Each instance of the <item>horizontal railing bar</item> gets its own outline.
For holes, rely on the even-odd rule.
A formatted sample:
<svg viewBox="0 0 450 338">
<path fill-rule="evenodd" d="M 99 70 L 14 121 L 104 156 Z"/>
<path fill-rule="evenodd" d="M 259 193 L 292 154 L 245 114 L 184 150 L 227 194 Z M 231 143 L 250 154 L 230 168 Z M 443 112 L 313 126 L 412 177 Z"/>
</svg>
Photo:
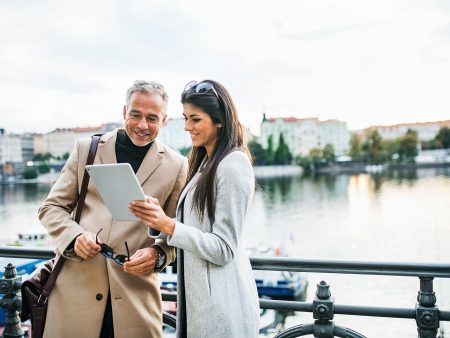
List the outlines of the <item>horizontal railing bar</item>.
<svg viewBox="0 0 450 338">
<path fill-rule="evenodd" d="M 450 278 L 450 264 L 422 263 L 377 262 L 343 261 L 329 260 L 302 260 L 298 259 L 275 257 L 277 258 L 251 258 L 252 267 L 256 270 L 287 271 L 327 273 L 377 275 L 387 275 L 402 276 L 425 277 Z M 54 257 L 54 252 L 49 249 L 0 246 L 0 257 L 27 258 L 37 258 L 48 259 Z"/>
<path fill-rule="evenodd" d="M 161 293 L 163 302 L 164 301 L 173 302 L 177 302 L 177 295 L 174 293 L 169 293 L 162 291 Z"/>
<path fill-rule="evenodd" d="M 282 311 L 290 311 L 309 312 L 313 313 L 313 305 L 312 303 L 292 301 L 273 300 L 269 299 L 260 299 L 260 305 L 261 309 L 272 309 Z"/>
<path fill-rule="evenodd" d="M 20 258 L 31 259 L 31 258 L 36 259 L 48 259 L 52 258 L 56 255 L 53 250 L 47 248 L 31 247 L 20 247 L 4 246 L 0 246 L 0 257 Z"/>
<path fill-rule="evenodd" d="M 335 305 L 335 314 L 355 315 L 362 316 L 386 317 L 395 318 L 408 318 L 416 319 L 416 314 L 415 309 L 401 308 L 372 307 L 349 305 Z M 439 310 L 439 317 L 440 321 L 450 321 L 450 311 L 445 311 Z"/>
<path fill-rule="evenodd" d="M 252 267 L 256 270 L 289 271 L 360 274 L 383 275 L 412 276 L 421 277 L 421 276 L 450 278 L 450 264 L 378 262 L 336 261 L 314 260 L 304 260 L 285 258 L 251 258 Z M 334 305 L 334 314 L 380 317 L 415 319 L 416 315 L 415 309 L 356 306 L 350 305 Z M 48 259 L 54 257 L 54 252 L 48 248 L 10 247 L 0 246 L 0 257 L 21 258 L 31 258 Z M 286 311 L 313 312 L 313 303 L 260 299 L 260 306 L 264 309 L 270 309 Z M 439 311 L 439 319 L 442 321 L 450 321 L 450 311 Z M 163 292 L 162 295 L 164 301 L 176 301 L 176 294 Z"/>
<path fill-rule="evenodd" d="M 406 308 L 397 308 L 375 307 L 358 306 L 348 305 L 338 305 L 334 304 L 334 314 L 349 315 L 371 316 L 378 317 L 403 318 L 410 319 L 415 319 L 415 310 Z M 313 303 L 286 301 L 262 299 L 260 301 L 261 308 L 285 311 L 313 312 Z"/>
<path fill-rule="evenodd" d="M 372 307 L 361 306 L 347 305 L 339 305 L 335 304 L 335 314 L 356 315 L 363 316 L 386 317 L 395 318 L 416 319 L 416 314 L 415 309 L 401 308 Z"/>
<path fill-rule="evenodd" d="M 405 308 L 372 307 L 348 305 L 334 305 L 334 313 L 342 315 L 355 315 L 359 316 L 382 317 L 412 319 L 416 319 L 416 314 L 415 309 Z M 286 311 L 313 312 L 313 304 L 311 303 L 294 301 L 287 301 L 264 299 L 260 299 L 260 307 L 263 309 L 272 309 L 282 311 Z M 176 294 L 170 293 L 162 292 L 162 300 L 167 301 L 176 302 Z M 439 317 L 441 321 L 450 321 L 450 311 L 439 311 Z"/>
<path fill-rule="evenodd" d="M 305 272 L 352 274 L 377 275 L 409 276 L 420 277 L 429 277 L 450 278 L 450 264 L 422 263 L 377 262 L 342 261 L 330 260 L 305 260 L 286 258 L 251 258 L 251 262 L 253 269 L 258 270 L 284 271 Z"/>
</svg>

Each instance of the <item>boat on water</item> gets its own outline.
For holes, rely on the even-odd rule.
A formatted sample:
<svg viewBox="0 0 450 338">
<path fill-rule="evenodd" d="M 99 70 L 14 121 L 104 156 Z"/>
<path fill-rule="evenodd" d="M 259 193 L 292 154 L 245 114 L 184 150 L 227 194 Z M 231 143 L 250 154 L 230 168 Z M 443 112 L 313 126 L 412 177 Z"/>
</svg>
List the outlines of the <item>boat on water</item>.
<svg viewBox="0 0 450 338">
<path fill-rule="evenodd" d="M 47 247 L 51 248 L 52 244 L 50 236 L 47 233 L 37 230 L 33 231 L 29 231 L 17 233 L 17 237 L 13 240 L 5 241 L 0 245 L 8 246 L 29 247 Z"/>
<path fill-rule="evenodd" d="M 255 279 L 258 291 L 260 297 L 277 300 L 306 301 L 308 282 L 306 273 L 281 271 L 276 271 L 254 270 Z M 288 256 L 282 246 L 271 247 L 270 246 L 262 246 L 246 248 L 250 257 L 259 258 L 287 257 Z"/>
</svg>

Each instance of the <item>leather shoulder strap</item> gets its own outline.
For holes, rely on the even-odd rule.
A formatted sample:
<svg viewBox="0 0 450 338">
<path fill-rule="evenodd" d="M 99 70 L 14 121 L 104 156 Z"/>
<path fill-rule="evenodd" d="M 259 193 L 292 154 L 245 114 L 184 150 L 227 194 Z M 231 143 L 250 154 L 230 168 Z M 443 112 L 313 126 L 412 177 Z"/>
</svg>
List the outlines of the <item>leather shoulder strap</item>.
<svg viewBox="0 0 450 338">
<path fill-rule="evenodd" d="M 53 287 L 66 259 L 65 257 L 61 256 L 58 260 L 51 273 L 48 280 L 45 285 L 42 292 L 42 296 L 45 297 L 42 301 L 46 301 L 46 299 L 50 294 Z M 89 175 L 86 170 L 84 172 L 81 189 L 79 197 L 77 204 L 77 209 L 76 214 L 74 220 L 78 223 L 81 217 L 81 213 L 84 205 L 86 195 L 90 176 Z M 86 163 L 86 165 L 93 164 L 97 150 L 98 144 L 101 138 L 101 134 L 96 134 L 92 136 L 89 152 Z"/>
<path fill-rule="evenodd" d="M 85 168 L 83 177 L 81 189 L 79 198 L 77 203 L 77 207 L 76 214 L 74 220 L 78 223 L 81 217 L 81 213 L 84 206 L 85 198 L 87 193 L 87 189 L 90 177 Z M 89 152 L 86 163 L 86 165 L 91 165 L 94 161 L 97 150 L 98 145 L 101 135 L 96 134 L 92 136 Z"/>
</svg>

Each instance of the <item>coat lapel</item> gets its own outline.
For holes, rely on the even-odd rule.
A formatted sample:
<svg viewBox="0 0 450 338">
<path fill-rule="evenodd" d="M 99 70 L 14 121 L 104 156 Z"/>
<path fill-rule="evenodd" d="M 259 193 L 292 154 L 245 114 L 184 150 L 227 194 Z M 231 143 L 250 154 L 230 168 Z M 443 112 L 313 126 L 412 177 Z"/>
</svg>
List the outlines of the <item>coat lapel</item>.
<svg viewBox="0 0 450 338">
<path fill-rule="evenodd" d="M 101 139 L 98 148 L 98 153 L 100 161 L 103 164 L 112 164 L 117 163 L 116 153 L 115 149 L 115 145 L 117 136 L 117 133 L 119 129 L 116 129 L 116 130 L 110 133 L 105 134 Z"/>
<path fill-rule="evenodd" d="M 164 148 L 159 141 L 155 140 L 144 158 L 136 174 L 139 182 L 142 185 L 154 171 L 160 165 L 163 158 Z M 98 151 L 99 159 L 102 164 L 110 164 L 117 163 L 116 151 L 115 150 L 115 145 L 117 137 L 117 132 L 121 129 L 118 129 L 110 133 L 105 134 L 102 138 L 99 144 Z"/>
<path fill-rule="evenodd" d="M 186 196 L 186 195 L 192 186 L 193 184 L 194 179 L 193 179 L 189 181 L 189 182 L 185 187 L 182 192 L 179 198 L 177 205 L 177 209 L 178 209 L 180 205 Z"/>
<path fill-rule="evenodd" d="M 177 207 L 177 215 L 179 211 L 178 209 L 185 198 L 187 194 L 192 187 L 194 183 L 199 179 L 194 176 L 188 183 L 183 190 L 178 200 Z M 207 157 L 205 157 L 202 162 L 200 166 L 201 169 L 205 164 L 207 161 Z"/>
<path fill-rule="evenodd" d="M 156 169 L 160 165 L 163 158 L 164 148 L 159 141 L 155 140 L 148 151 L 143 160 L 136 174 L 137 177 L 140 184 L 142 185 L 148 178 Z"/>
</svg>

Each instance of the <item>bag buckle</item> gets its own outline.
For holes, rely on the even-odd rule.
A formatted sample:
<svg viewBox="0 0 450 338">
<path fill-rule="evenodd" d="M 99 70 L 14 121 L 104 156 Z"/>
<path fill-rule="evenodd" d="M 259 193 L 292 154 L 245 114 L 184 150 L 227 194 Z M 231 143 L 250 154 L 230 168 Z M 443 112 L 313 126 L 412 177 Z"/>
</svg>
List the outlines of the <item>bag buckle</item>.
<svg viewBox="0 0 450 338">
<path fill-rule="evenodd" d="M 41 294 L 38 299 L 37 302 L 40 305 L 45 305 L 48 299 L 48 297 L 44 296 L 46 295 Z"/>
</svg>

